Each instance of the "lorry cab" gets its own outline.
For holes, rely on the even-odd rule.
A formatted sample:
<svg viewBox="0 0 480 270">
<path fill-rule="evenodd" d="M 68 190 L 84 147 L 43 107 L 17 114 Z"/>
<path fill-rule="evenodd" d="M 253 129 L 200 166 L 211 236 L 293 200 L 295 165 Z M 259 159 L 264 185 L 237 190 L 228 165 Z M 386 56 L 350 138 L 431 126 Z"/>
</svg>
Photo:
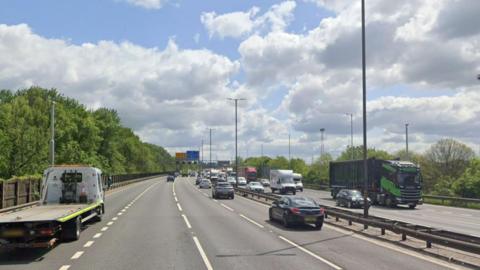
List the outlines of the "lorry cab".
<svg viewBox="0 0 480 270">
<path fill-rule="evenodd" d="M 42 196 L 42 204 L 80 204 L 103 203 L 104 199 L 104 192 L 102 180 L 102 173 L 100 169 L 83 165 L 63 165 L 59 166 L 54 166 L 45 170 L 43 175 Z"/>
<path fill-rule="evenodd" d="M 291 170 L 271 170 L 270 173 L 270 187 L 273 194 L 275 191 L 279 191 L 282 194 L 292 193 L 294 196 L 296 193 L 296 187 L 295 183 L 293 179 L 293 171 Z"/>
<path fill-rule="evenodd" d="M 303 185 L 302 180 L 303 178 L 301 174 L 297 173 L 293 173 L 293 179 L 295 183 L 296 189 L 297 190 L 299 190 L 303 192 Z"/>
</svg>

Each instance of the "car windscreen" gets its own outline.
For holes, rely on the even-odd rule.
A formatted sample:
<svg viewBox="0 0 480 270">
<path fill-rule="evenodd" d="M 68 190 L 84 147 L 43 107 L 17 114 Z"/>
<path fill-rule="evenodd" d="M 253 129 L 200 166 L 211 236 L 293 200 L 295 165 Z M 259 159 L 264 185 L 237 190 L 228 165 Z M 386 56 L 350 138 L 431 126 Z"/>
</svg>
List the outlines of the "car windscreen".
<svg viewBox="0 0 480 270">
<path fill-rule="evenodd" d="M 309 198 L 303 197 L 293 197 L 292 199 L 291 197 L 292 206 L 297 207 L 318 207 L 317 203 L 313 200 Z"/>
<path fill-rule="evenodd" d="M 250 182 L 250 185 L 253 186 L 260 186 L 262 185 L 258 182 Z"/>
<path fill-rule="evenodd" d="M 357 190 L 351 190 L 347 193 L 353 197 L 362 197 L 362 193 Z"/>
<path fill-rule="evenodd" d="M 286 183 L 294 183 L 292 178 L 280 178 L 280 182 L 285 184 Z"/>
</svg>

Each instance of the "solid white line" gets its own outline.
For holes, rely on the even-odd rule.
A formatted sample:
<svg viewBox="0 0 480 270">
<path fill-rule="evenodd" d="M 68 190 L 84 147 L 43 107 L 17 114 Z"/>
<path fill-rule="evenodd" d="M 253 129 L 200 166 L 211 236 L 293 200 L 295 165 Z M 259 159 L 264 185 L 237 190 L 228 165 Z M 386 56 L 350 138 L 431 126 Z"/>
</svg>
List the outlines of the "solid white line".
<svg viewBox="0 0 480 270">
<path fill-rule="evenodd" d="M 68 270 L 70 267 L 70 265 L 64 265 L 60 267 L 59 270 Z"/>
<path fill-rule="evenodd" d="M 219 202 L 215 199 L 213 199 L 214 202 Z"/>
<path fill-rule="evenodd" d="M 203 195 L 207 197 L 209 196 L 207 194 L 202 192 Z"/>
<path fill-rule="evenodd" d="M 233 209 L 222 203 L 221 202 L 221 206 L 222 206 L 230 211 L 232 211 L 233 213 L 234 209 Z"/>
<path fill-rule="evenodd" d="M 182 216 L 188 228 L 191 229 L 192 228 L 191 225 L 188 220 L 185 214 L 182 214 Z"/>
<path fill-rule="evenodd" d="M 178 206 L 179 211 L 183 211 L 183 210 L 179 203 L 177 203 L 177 208 Z"/>
<path fill-rule="evenodd" d="M 86 244 L 82 247 L 89 247 L 93 245 L 94 241 L 90 241 L 86 242 Z"/>
<path fill-rule="evenodd" d="M 73 260 L 80 258 L 84 252 L 83 251 L 79 251 L 75 253 L 71 258 Z"/>
<path fill-rule="evenodd" d="M 93 238 L 99 238 L 102 234 L 103 233 L 98 233 L 94 235 Z"/>
<path fill-rule="evenodd" d="M 111 221 L 106 224 L 109 226 L 110 226 L 115 222 Z"/>
<path fill-rule="evenodd" d="M 264 228 L 264 226 L 249 218 L 242 214 L 240 214 L 241 217 L 252 223 L 261 228 Z"/>
<path fill-rule="evenodd" d="M 324 224 L 324 227 L 328 228 L 352 237 L 366 241 L 378 246 L 384 247 L 397 252 L 415 257 L 447 268 L 454 269 L 464 269 L 459 267 L 449 264 L 439 260 L 418 254 L 415 252 L 411 251 L 395 246 L 392 244 L 385 243 L 374 239 L 369 238 L 365 236 L 354 233 L 328 224 Z"/>
<path fill-rule="evenodd" d="M 100 230 L 103 232 L 109 229 L 107 228 L 109 227 L 104 227 Z"/>
<path fill-rule="evenodd" d="M 196 245 L 197 249 L 198 249 L 201 256 L 207 269 L 208 270 L 213 270 L 213 267 L 212 267 L 210 262 L 200 243 L 197 237 L 195 236 L 193 236 L 193 239 Z"/>
<path fill-rule="evenodd" d="M 293 242 L 282 236 L 279 236 L 279 238 L 293 246 L 294 246 L 302 251 L 315 258 L 321 261 L 335 269 L 339 270 L 342 269 L 341 267 L 321 257 L 307 249 Z"/>
</svg>

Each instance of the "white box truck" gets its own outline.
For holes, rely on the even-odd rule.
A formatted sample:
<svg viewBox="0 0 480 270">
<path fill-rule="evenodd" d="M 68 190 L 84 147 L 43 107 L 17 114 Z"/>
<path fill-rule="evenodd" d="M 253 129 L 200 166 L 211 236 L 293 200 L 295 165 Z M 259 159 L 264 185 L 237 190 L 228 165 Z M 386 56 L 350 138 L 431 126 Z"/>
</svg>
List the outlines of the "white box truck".
<svg viewBox="0 0 480 270">
<path fill-rule="evenodd" d="M 26 248 L 31 247 L 52 247 L 58 240 L 67 241 L 78 240 L 82 224 L 90 220 L 100 221 L 104 210 L 104 193 L 101 175 L 101 170 L 93 167 L 81 165 L 62 165 L 48 168 L 44 172 L 42 186 L 42 196 L 40 201 L 37 205 L 0 213 L 0 247 Z"/>
<path fill-rule="evenodd" d="M 302 174 L 298 173 L 293 173 L 293 179 L 295 183 L 296 189 L 297 190 L 304 192 L 303 191 L 303 187 L 302 178 L 303 180 Z"/>
<path fill-rule="evenodd" d="M 277 192 L 278 190 L 280 194 L 286 194 L 290 192 L 294 195 L 296 194 L 296 188 L 295 183 L 293 179 L 293 171 L 291 170 L 270 170 L 270 187 L 273 193 Z"/>
</svg>

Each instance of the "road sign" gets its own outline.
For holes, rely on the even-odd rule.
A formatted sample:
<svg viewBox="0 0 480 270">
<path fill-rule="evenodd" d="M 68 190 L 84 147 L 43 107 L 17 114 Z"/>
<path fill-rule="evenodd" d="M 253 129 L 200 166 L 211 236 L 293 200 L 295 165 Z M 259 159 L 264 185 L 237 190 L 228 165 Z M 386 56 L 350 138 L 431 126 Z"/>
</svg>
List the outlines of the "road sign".
<svg viewBox="0 0 480 270">
<path fill-rule="evenodd" d="M 175 156 L 177 160 L 185 160 L 186 158 L 186 153 L 182 152 L 176 152 Z"/>
<path fill-rule="evenodd" d="M 186 159 L 190 161 L 194 161 L 199 160 L 199 151 L 187 151 L 186 154 Z"/>
</svg>

